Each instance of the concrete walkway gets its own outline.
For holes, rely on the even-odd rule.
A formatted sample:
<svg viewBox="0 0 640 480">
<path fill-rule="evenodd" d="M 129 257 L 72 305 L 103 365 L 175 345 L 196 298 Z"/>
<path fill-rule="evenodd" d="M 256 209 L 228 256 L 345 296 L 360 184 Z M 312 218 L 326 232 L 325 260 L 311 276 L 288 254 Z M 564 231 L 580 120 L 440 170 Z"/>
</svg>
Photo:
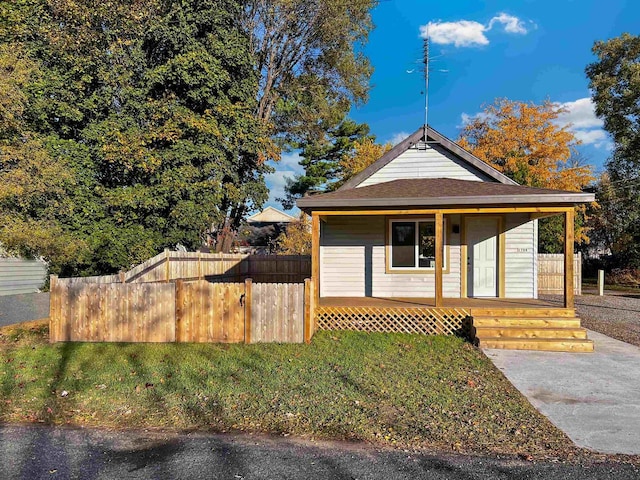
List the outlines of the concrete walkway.
<svg viewBox="0 0 640 480">
<path fill-rule="evenodd" d="M 486 355 L 529 400 L 532 404 L 554 424 L 563 431 L 579 446 L 605 453 L 640 454 L 640 348 L 589 330 L 587 336 L 595 342 L 595 353 L 565 353 L 530 351 L 496 350 L 485 349 Z"/>
</svg>

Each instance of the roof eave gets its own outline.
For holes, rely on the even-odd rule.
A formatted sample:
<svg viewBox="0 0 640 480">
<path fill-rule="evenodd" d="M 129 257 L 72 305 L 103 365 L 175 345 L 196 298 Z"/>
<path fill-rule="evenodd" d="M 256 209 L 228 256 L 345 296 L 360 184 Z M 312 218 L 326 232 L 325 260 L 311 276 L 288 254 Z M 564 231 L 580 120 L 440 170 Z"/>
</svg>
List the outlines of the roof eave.
<svg viewBox="0 0 640 480">
<path fill-rule="evenodd" d="M 475 196 L 445 197 L 423 198 L 369 198 L 365 199 L 323 198 L 306 197 L 298 200 L 296 205 L 301 209 L 338 208 L 365 207 L 375 208 L 382 207 L 414 207 L 418 206 L 425 207 L 450 205 L 450 206 L 473 205 L 491 206 L 500 205 L 544 205 L 555 204 L 560 205 L 589 203 L 595 201 L 595 195 L 590 193 L 560 193 L 556 194 Z"/>
</svg>

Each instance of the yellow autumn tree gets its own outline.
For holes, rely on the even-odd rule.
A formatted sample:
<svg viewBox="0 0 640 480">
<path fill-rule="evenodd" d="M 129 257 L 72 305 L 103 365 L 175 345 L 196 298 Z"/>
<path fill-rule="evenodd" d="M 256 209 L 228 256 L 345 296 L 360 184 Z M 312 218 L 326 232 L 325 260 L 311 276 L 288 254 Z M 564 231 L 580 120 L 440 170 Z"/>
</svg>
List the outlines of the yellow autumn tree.
<svg viewBox="0 0 640 480">
<path fill-rule="evenodd" d="M 479 158 L 522 185 L 575 191 L 579 191 L 594 179 L 591 166 L 575 166 L 570 161 L 576 153 L 574 148 L 581 143 L 569 129 L 568 125 L 558 125 L 558 118 L 567 111 L 553 102 L 545 101 L 541 105 L 504 99 L 497 99 L 494 104 L 486 106 L 483 111 L 464 126 L 458 143 Z"/>
<path fill-rule="evenodd" d="M 514 101 L 502 98 L 485 107 L 483 111 L 463 127 L 458 144 L 521 185 L 572 191 L 580 191 L 594 179 L 592 167 L 581 162 L 575 148 L 580 142 L 570 130 L 570 125 L 559 124 L 559 117 L 567 111 L 557 104 L 547 101 L 541 104 Z M 586 229 L 583 225 L 585 207 L 579 207 L 576 225 L 576 242 L 587 242 Z M 545 235 L 556 238 L 561 234 L 556 221 L 541 225 L 541 240 L 544 251 Z M 547 243 L 547 250 L 555 253 L 557 248 Z M 543 229 L 548 224 L 551 230 L 546 233 Z"/>
<path fill-rule="evenodd" d="M 382 145 L 377 143 L 372 138 L 364 138 L 361 140 L 356 140 L 353 145 L 353 149 L 342 157 L 340 163 L 342 174 L 340 184 L 345 182 L 369 166 L 381 157 L 393 147 L 390 143 Z"/>
<path fill-rule="evenodd" d="M 310 254 L 312 243 L 310 217 L 301 211 L 300 217 L 296 220 L 292 222 L 287 226 L 286 231 L 281 233 L 276 240 L 276 253 L 288 255 L 303 255 Z"/>
</svg>

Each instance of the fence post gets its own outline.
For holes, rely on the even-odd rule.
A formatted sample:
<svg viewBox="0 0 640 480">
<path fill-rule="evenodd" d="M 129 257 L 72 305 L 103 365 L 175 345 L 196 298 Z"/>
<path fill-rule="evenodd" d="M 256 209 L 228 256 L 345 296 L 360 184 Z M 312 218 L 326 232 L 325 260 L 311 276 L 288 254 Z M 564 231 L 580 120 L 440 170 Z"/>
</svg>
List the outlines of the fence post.
<svg viewBox="0 0 640 480">
<path fill-rule="evenodd" d="M 58 276 L 56 275 L 50 275 L 50 306 L 49 329 L 49 339 L 50 343 L 54 343 L 60 339 L 58 339 L 59 325 L 60 320 L 58 317 L 57 307 L 59 303 L 59 298 L 57 298 L 59 295 L 56 288 L 57 284 Z"/>
<path fill-rule="evenodd" d="M 598 295 L 603 297 L 604 293 L 604 285 L 605 279 L 604 270 L 598 270 Z"/>
<path fill-rule="evenodd" d="M 203 279 L 202 269 L 201 260 L 201 252 L 198 252 L 198 277 L 199 279 Z"/>
<path fill-rule="evenodd" d="M 170 279 L 170 250 L 166 247 L 164 251 L 165 253 L 165 265 L 166 263 L 165 270 L 165 282 L 168 283 Z"/>
<path fill-rule="evenodd" d="M 175 283 L 175 327 L 175 342 L 180 342 L 183 340 L 182 331 L 183 306 L 184 292 L 184 282 L 182 279 L 178 279 Z"/>
<path fill-rule="evenodd" d="M 124 270 L 120 270 L 119 273 L 119 279 L 121 283 L 125 283 L 126 279 L 125 276 L 125 272 Z"/>
<path fill-rule="evenodd" d="M 252 305 L 252 278 L 246 278 L 244 284 L 245 282 L 245 343 L 247 344 L 251 343 L 251 327 Z"/>
<path fill-rule="evenodd" d="M 312 280 L 307 277 L 304 281 L 304 342 L 309 345 L 314 332 L 312 331 L 313 325 L 313 309 L 311 304 L 313 300 L 313 295 Z"/>
</svg>

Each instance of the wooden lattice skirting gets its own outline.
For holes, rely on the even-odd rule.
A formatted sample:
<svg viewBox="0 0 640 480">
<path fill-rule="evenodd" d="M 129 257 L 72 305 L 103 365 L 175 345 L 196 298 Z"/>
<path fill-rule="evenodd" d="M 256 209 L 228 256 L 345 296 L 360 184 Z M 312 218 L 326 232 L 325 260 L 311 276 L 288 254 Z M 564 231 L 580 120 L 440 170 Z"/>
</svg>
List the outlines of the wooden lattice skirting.
<svg viewBox="0 0 640 480">
<path fill-rule="evenodd" d="M 346 330 L 370 332 L 431 334 L 456 335 L 467 335 L 470 327 L 470 312 L 462 308 L 421 308 L 411 307 L 407 308 L 353 307 L 316 307 L 316 321 L 318 330 Z"/>
</svg>

